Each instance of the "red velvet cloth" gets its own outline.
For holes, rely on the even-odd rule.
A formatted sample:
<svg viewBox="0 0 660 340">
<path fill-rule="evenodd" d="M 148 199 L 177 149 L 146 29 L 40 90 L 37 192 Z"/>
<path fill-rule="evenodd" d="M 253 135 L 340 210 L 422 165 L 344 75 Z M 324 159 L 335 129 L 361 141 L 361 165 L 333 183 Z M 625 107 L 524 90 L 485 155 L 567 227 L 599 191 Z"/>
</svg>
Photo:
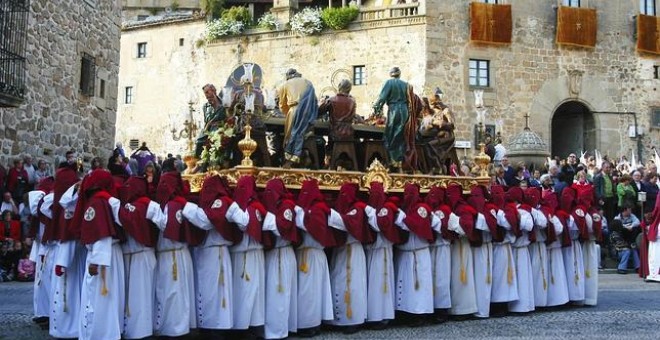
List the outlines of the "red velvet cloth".
<svg viewBox="0 0 660 340">
<path fill-rule="evenodd" d="M 81 235 L 84 216 L 88 202 L 95 194 L 97 192 L 101 191 L 106 193 L 108 198 L 117 196 L 112 175 L 107 170 L 101 169 L 96 169 L 83 178 L 79 190 L 78 199 L 73 217 L 67 226 L 67 235 L 73 239 L 78 238 L 74 235 Z"/>
<path fill-rule="evenodd" d="M 299 230 L 295 224 L 295 202 L 289 199 L 284 199 L 279 204 L 276 211 L 274 212 L 276 219 L 276 223 L 278 231 L 281 237 L 294 245 L 298 245 L 302 240 Z"/>
<path fill-rule="evenodd" d="M 135 239 L 139 243 L 147 247 L 155 247 L 157 243 L 159 231 L 157 227 L 146 216 L 149 205 L 151 201 L 148 197 L 143 196 L 123 205 L 119 212 L 119 218 L 126 233 Z"/>
<path fill-rule="evenodd" d="M 60 200 L 64 193 L 72 186 L 79 181 L 78 175 L 76 171 L 70 168 L 59 168 L 56 173 L 56 180 L 54 184 L 54 200 L 52 210 L 53 223 L 55 224 L 56 239 L 63 241 L 75 240 L 80 237 L 79 233 L 73 233 L 70 226 L 72 218 L 66 219 L 64 208 L 59 203 Z"/>
<path fill-rule="evenodd" d="M 570 215 L 570 214 L 562 210 L 557 210 L 556 215 L 558 219 L 562 225 L 563 229 L 562 235 L 561 242 L 562 247 L 569 247 L 572 245 L 572 241 L 570 237 L 569 227 Z"/>
<path fill-rule="evenodd" d="M 238 243 L 242 240 L 243 234 L 235 224 L 227 221 L 226 214 L 233 201 L 230 197 L 230 192 L 226 177 L 212 176 L 205 179 L 200 192 L 199 199 L 199 207 L 203 209 L 207 217 L 213 225 L 216 231 L 225 239 L 233 243 Z"/>
<path fill-rule="evenodd" d="M 404 194 L 403 203 L 401 207 L 407 216 L 403 220 L 403 221 L 411 232 L 430 243 L 435 242 L 435 237 L 431 225 L 431 208 L 427 204 L 423 203 L 420 197 L 419 186 L 416 184 L 406 183 L 404 187 Z"/>
<path fill-rule="evenodd" d="M 367 244 L 375 242 L 375 233 L 368 225 L 365 211 L 366 205 L 364 202 L 359 201 L 357 195 L 360 187 L 355 183 L 344 183 L 341 187 L 336 203 L 336 210 L 340 215 L 349 234 L 356 238 L 359 242 Z"/>
<path fill-rule="evenodd" d="M 330 209 L 319 189 L 318 182 L 314 179 L 310 179 L 303 181 L 296 203 L 304 210 L 304 218 L 303 223 L 308 233 L 318 242 L 324 247 L 331 247 L 345 244 L 346 240 L 346 234 L 328 225 L 328 217 L 330 213 Z"/>
<path fill-rule="evenodd" d="M 165 204 L 168 211 L 167 216 L 167 224 L 163 236 L 171 240 L 179 242 L 186 243 L 191 246 L 196 246 L 202 243 L 206 235 L 206 232 L 193 226 L 183 215 L 182 210 L 187 202 L 182 196 L 177 196 Z"/>
<path fill-rule="evenodd" d="M 112 210 L 108 202 L 111 195 L 104 191 L 97 191 L 92 197 L 88 199 L 85 205 L 83 206 L 84 210 L 82 221 L 80 221 L 81 232 L 80 237 L 81 242 L 86 245 L 91 244 L 101 239 L 108 237 L 112 237 L 120 240 L 124 240 L 123 232 L 117 228 L 112 215 Z"/>
</svg>

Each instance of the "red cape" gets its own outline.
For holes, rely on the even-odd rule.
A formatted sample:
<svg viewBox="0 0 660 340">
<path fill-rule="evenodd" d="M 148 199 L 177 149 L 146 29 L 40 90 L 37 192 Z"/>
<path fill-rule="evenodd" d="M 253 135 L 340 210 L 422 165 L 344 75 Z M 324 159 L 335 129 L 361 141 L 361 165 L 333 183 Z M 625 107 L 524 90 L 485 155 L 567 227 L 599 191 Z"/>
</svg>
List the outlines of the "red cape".
<svg viewBox="0 0 660 340">
<path fill-rule="evenodd" d="M 119 212 L 119 218 L 126 233 L 135 239 L 139 243 L 147 247 L 155 247 L 158 239 L 159 230 L 146 216 L 149 205 L 151 201 L 148 197 L 141 197 L 128 204 L 123 205 Z"/>
<path fill-rule="evenodd" d="M 123 232 L 116 225 L 112 216 L 112 211 L 108 201 L 111 195 L 104 191 L 97 191 L 92 197 L 87 200 L 87 203 L 84 207 L 84 214 L 80 226 L 80 239 L 83 244 L 91 244 L 101 239 L 108 237 L 112 237 L 116 239 L 124 240 Z"/>
</svg>

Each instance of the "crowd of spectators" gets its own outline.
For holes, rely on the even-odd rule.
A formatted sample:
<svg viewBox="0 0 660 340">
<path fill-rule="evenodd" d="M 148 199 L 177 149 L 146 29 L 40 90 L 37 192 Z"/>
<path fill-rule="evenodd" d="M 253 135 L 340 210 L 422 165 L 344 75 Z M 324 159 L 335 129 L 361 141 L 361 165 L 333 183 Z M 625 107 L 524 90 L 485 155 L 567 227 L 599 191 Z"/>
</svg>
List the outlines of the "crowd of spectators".
<svg viewBox="0 0 660 340">
<path fill-rule="evenodd" d="M 67 151 L 63 161 L 55 161 L 54 165 L 42 159 L 38 160 L 35 167 L 32 157 L 28 155 L 11 160 L 11 167 L 0 162 L 0 190 L 2 197 L 0 204 L 0 214 L 2 222 L 2 231 L 0 235 L 0 282 L 13 281 L 30 281 L 34 279 L 35 263 L 28 260 L 31 247 L 37 232 L 36 227 L 32 226 L 30 208 L 28 204 L 28 192 L 32 190 L 40 180 L 53 175 L 56 169 L 60 167 L 73 167 L 80 171 L 84 171 L 74 151 Z M 139 175 L 147 178 L 150 193 L 154 198 L 161 171 L 175 169 L 181 172 L 186 169 L 180 155 L 175 156 L 169 154 L 163 159 L 151 153 L 145 143 L 127 158 L 122 146 L 118 143 L 107 163 L 97 156 L 89 161 L 89 171 L 98 168 L 107 168 L 114 176 L 125 177 L 133 175 Z"/>
<path fill-rule="evenodd" d="M 506 155 L 493 168 L 491 182 L 508 187 L 516 186 L 541 188 L 543 193 L 554 192 L 560 195 L 563 188 L 570 187 L 578 192 L 588 185 L 594 188 L 594 203 L 598 205 L 604 217 L 603 224 L 603 231 L 606 238 L 601 254 L 603 259 L 608 255 L 614 260 L 618 262 L 617 271 L 623 275 L 630 269 L 640 270 L 640 261 L 638 249 L 643 239 L 645 222 L 649 224 L 659 189 L 657 165 L 651 160 L 644 164 L 631 164 L 624 156 L 617 160 L 605 158 L 601 159 L 585 154 L 578 158 L 576 154 L 572 153 L 565 159 L 550 159 L 540 167 L 528 169 L 524 163 L 520 162 L 513 166 Z M 601 267 L 605 264 L 602 260 Z"/>
</svg>

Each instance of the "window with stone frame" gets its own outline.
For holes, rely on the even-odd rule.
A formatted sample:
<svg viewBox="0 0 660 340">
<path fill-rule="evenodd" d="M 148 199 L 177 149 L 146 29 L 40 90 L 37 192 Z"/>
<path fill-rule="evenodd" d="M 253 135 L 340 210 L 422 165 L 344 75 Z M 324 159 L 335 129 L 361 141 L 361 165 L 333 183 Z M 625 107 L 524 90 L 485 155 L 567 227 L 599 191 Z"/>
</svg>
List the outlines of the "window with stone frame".
<svg viewBox="0 0 660 340">
<path fill-rule="evenodd" d="M 137 44 L 137 58 L 146 58 L 147 52 L 147 44 L 146 42 L 142 42 Z"/>
<path fill-rule="evenodd" d="M 565 6 L 576 7 L 581 7 L 581 0 L 563 0 L 562 4 Z"/>
<path fill-rule="evenodd" d="M 656 0 L 640 0 L 640 13 L 645 15 L 654 16 L 656 15 Z"/>
<path fill-rule="evenodd" d="M 653 107 L 651 108 L 652 122 L 652 128 L 655 128 L 660 129 L 660 107 Z"/>
<path fill-rule="evenodd" d="M 95 95 L 96 69 L 96 62 L 94 57 L 84 52 L 81 59 L 81 67 L 80 86 L 79 90 L 81 94 L 91 97 Z"/>
<path fill-rule="evenodd" d="M 469 87 L 491 87 L 490 70 L 490 60 L 480 59 L 469 59 L 468 71 Z"/>
<path fill-rule="evenodd" d="M 365 85 L 366 83 L 366 69 L 365 65 L 355 65 L 357 66 L 353 66 L 353 85 Z"/>
<path fill-rule="evenodd" d="M 126 87 L 125 88 L 125 99 L 124 103 L 127 104 L 132 104 L 133 102 L 133 88 L 132 86 L 128 86 Z"/>
<path fill-rule="evenodd" d="M 27 92 L 27 61 L 26 54 L 28 23 L 28 18 L 30 10 L 30 5 L 28 0 L 3 0 L 0 3 L 0 107 L 17 107 L 24 103 Z"/>
</svg>

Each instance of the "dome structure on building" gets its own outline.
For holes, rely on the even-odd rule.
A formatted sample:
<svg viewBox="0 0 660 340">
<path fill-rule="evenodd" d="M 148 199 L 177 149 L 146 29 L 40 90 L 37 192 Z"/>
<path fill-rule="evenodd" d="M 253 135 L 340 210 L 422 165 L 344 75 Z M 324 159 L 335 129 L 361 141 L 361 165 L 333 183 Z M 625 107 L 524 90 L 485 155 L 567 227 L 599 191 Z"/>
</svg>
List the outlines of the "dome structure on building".
<svg viewBox="0 0 660 340">
<path fill-rule="evenodd" d="M 526 124 L 524 130 L 518 134 L 514 135 L 509 141 L 506 146 L 507 150 L 507 154 L 511 164 L 515 166 L 518 162 L 523 161 L 529 169 L 533 163 L 537 168 L 543 166 L 550 154 L 547 142 L 542 139 L 540 135 L 531 130 L 528 125 L 528 121 L 529 115 L 526 115 Z"/>
</svg>

